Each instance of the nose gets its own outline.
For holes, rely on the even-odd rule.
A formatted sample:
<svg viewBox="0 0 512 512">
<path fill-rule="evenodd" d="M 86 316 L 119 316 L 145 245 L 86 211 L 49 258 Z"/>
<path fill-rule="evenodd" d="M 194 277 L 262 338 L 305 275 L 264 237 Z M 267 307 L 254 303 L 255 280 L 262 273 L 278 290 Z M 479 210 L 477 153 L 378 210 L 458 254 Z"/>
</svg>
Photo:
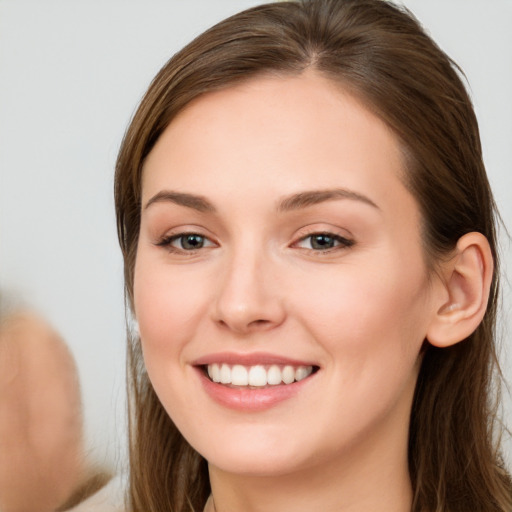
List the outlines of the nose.
<svg viewBox="0 0 512 512">
<path fill-rule="evenodd" d="M 237 255 L 233 255 L 228 263 L 219 274 L 219 284 L 213 308 L 213 320 L 221 326 L 239 334 L 247 334 L 252 332 L 269 330 L 282 324 L 285 318 L 284 296 L 279 277 L 278 270 L 269 257 L 250 251 L 245 251 Z"/>
</svg>

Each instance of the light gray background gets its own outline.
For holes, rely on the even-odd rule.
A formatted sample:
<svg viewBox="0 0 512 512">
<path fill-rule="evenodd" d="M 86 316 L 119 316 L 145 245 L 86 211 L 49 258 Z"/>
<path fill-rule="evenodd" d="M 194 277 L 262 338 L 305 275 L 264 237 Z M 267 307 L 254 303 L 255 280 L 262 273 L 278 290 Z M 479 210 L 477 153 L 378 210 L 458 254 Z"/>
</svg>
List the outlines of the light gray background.
<svg viewBox="0 0 512 512">
<path fill-rule="evenodd" d="M 114 160 L 124 129 L 148 83 L 168 57 L 206 27 L 232 13 L 260 2 L 247 0 L 0 0 L 0 288 L 12 303 L 21 303 L 36 309 L 52 323 L 69 343 L 78 363 L 82 387 L 88 445 L 91 459 L 112 467 L 124 459 L 124 323 L 121 260 L 116 238 L 112 193 Z M 504 221 L 512 231 L 512 11 L 512 0 L 404 0 L 445 50 L 463 67 L 469 81 L 480 123 L 488 171 Z M 511 285 L 504 283 L 506 299 L 501 325 L 508 352 L 512 352 L 511 307 Z M 512 246 L 503 238 L 503 259 L 512 280 Z M 512 360 L 503 356 L 504 372 L 511 382 Z M 512 426 L 512 406 L 506 408 L 506 422 Z M 512 444 L 506 446 L 511 460 Z"/>
</svg>

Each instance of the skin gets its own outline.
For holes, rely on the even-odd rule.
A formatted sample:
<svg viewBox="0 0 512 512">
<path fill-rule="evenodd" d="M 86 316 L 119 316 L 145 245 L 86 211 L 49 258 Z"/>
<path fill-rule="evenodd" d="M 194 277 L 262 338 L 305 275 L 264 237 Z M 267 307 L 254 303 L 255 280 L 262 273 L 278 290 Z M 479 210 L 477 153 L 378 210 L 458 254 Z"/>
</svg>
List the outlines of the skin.
<svg viewBox="0 0 512 512">
<path fill-rule="evenodd" d="M 160 400 L 184 436 L 209 462 L 213 499 L 217 512 L 256 511 L 408 511 L 411 505 L 411 486 L 407 469 L 407 440 L 410 409 L 419 366 L 420 350 L 440 302 L 448 299 L 442 281 L 428 274 L 421 245 L 419 209 L 400 177 L 404 170 L 399 146 L 394 134 L 356 99 L 316 73 L 309 72 L 297 77 L 260 77 L 225 90 L 203 95 L 181 112 L 160 137 L 145 163 L 141 225 L 134 280 L 135 307 L 147 371 Z M 310 362 L 319 368 L 296 395 L 266 410 L 254 412 L 234 410 L 218 404 L 205 392 L 193 362 L 206 355 L 221 352 L 236 354 L 268 353 Z M 302 192 L 334 189 L 352 192 L 307 205 L 291 205 L 285 199 Z M 202 212 L 193 204 L 183 205 L 156 195 L 171 191 L 204 197 L 212 207 Z M 313 249 L 311 234 L 328 232 L 349 240 L 352 244 L 337 243 L 327 251 Z M 204 248 L 185 251 L 178 237 L 170 245 L 168 237 L 189 231 L 205 237 Z"/>
<path fill-rule="evenodd" d="M 78 380 L 75 363 L 66 345 L 55 332 L 41 318 L 29 313 L 17 313 L 3 319 L 0 325 L 0 509 L 4 512 L 51 512 L 64 502 L 79 483 L 83 470 L 82 418 Z"/>
</svg>

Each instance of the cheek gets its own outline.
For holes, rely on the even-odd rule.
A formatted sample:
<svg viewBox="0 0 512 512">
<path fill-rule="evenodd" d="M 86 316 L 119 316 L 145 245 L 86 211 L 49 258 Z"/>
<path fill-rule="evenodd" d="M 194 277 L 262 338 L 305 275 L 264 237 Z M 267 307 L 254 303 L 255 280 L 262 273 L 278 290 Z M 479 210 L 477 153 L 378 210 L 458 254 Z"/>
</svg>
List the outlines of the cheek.
<svg viewBox="0 0 512 512">
<path fill-rule="evenodd" d="M 428 288 L 423 272 L 407 271 L 381 261 L 382 267 L 365 267 L 364 272 L 354 268 L 348 271 L 333 273 L 323 279 L 317 277 L 307 293 L 303 289 L 300 315 L 312 336 L 327 356 L 326 373 L 329 404 L 325 403 L 331 417 L 328 424 L 332 425 L 331 434 L 335 439 L 346 439 L 355 432 L 364 438 L 372 427 L 383 422 L 383 418 L 392 418 L 395 411 L 401 411 L 400 418 L 408 417 L 418 369 L 418 356 L 426 333 L 427 303 L 425 292 Z"/>
<path fill-rule="evenodd" d="M 322 276 L 317 274 L 302 293 L 295 292 L 295 297 L 301 297 L 299 307 L 304 313 L 302 317 L 319 342 L 326 345 L 333 357 L 342 354 L 344 359 L 349 357 L 357 361 L 363 361 L 406 357 L 409 361 L 414 361 L 419 351 L 425 335 L 428 309 L 427 293 L 428 283 L 422 264 L 412 265 L 407 269 L 397 264 L 391 256 L 388 261 L 381 259 L 374 264 L 348 268 L 340 268 L 335 272 L 331 271 Z"/>
<path fill-rule="evenodd" d="M 157 361 L 160 356 L 172 354 L 174 359 L 197 327 L 200 318 L 204 313 L 204 309 L 206 305 L 204 283 L 201 279 L 191 277 L 185 272 L 171 272 L 162 265 L 147 256 L 142 251 L 137 260 L 134 279 L 134 298 L 135 314 L 138 322 L 146 366 L 151 365 L 153 356 Z"/>
</svg>

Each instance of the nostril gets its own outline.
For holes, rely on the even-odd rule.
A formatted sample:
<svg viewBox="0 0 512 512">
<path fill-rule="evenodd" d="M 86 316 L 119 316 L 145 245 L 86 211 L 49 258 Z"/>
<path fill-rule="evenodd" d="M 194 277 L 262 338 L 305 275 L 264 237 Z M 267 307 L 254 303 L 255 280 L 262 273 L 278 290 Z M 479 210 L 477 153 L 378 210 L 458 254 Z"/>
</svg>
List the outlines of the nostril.
<svg viewBox="0 0 512 512">
<path fill-rule="evenodd" d="M 254 328 L 265 327 L 271 323 L 269 320 L 262 319 L 258 319 L 251 322 L 250 322 L 248 326 L 251 328 L 252 327 Z"/>
</svg>

